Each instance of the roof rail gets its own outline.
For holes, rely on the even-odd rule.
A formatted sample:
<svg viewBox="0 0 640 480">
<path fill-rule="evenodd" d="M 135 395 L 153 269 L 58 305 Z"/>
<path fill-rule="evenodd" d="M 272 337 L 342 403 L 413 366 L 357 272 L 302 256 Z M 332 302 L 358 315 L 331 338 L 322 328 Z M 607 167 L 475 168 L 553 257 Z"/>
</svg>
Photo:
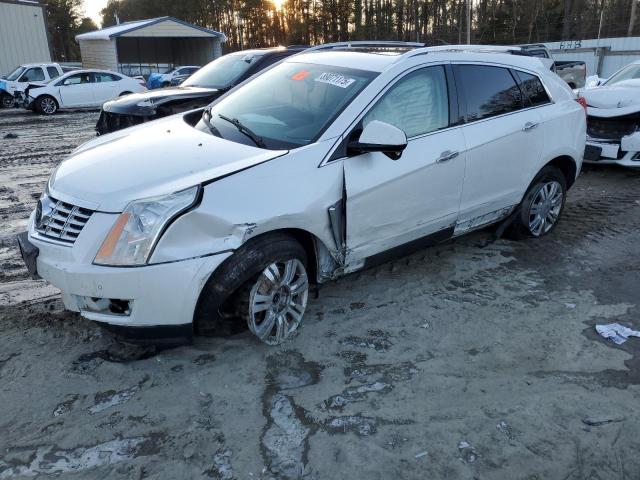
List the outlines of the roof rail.
<svg viewBox="0 0 640 480">
<path fill-rule="evenodd" d="M 344 42 L 338 42 L 319 45 L 310 48 L 305 51 L 305 53 L 314 51 L 329 50 L 368 48 L 387 48 L 391 49 L 396 48 L 408 48 L 410 49 L 421 48 L 425 46 L 425 44 L 416 42 L 390 41 L 346 41 Z"/>
</svg>

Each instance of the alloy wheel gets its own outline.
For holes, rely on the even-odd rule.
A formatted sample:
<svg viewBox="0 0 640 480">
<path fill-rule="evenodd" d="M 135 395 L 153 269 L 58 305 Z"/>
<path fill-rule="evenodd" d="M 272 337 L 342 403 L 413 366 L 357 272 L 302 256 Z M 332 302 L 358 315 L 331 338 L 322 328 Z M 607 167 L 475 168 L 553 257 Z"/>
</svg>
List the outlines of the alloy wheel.
<svg viewBox="0 0 640 480">
<path fill-rule="evenodd" d="M 561 184 L 556 181 L 550 181 L 543 184 L 535 194 L 531 203 L 529 211 L 529 229 L 532 235 L 539 237 L 551 230 L 557 221 L 561 212 L 563 200 L 563 190 Z"/>
<path fill-rule="evenodd" d="M 54 114 L 57 108 L 55 101 L 51 98 L 45 97 L 47 98 L 42 99 L 40 105 L 43 112 L 47 114 Z"/>
<path fill-rule="evenodd" d="M 302 319 L 306 307 L 308 296 L 308 280 L 306 270 L 302 262 L 296 258 L 281 262 L 275 262 L 266 267 L 262 272 L 251 290 L 250 297 L 248 326 L 251 332 L 267 345 L 276 345 L 281 343 L 292 333 L 296 330 Z"/>
</svg>

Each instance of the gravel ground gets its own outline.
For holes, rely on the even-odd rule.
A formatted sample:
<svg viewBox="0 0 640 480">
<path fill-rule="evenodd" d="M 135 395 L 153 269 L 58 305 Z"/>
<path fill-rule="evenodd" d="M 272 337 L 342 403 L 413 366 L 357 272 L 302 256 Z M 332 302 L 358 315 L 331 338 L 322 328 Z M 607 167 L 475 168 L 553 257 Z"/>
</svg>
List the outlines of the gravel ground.
<svg viewBox="0 0 640 480">
<path fill-rule="evenodd" d="M 75 146 L 92 137 L 97 113 L 74 113 L 45 118 L 17 111 L 0 111 L 0 384 L 0 478 L 58 475 L 62 478 L 165 479 L 188 478 L 423 479 L 427 478 L 536 479 L 639 479 L 640 415 L 638 408 L 640 376 L 640 338 L 617 346 L 597 336 L 594 324 L 616 322 L 640 329 L 638 298 L 640 283 L 640 172 L 611 168 L 588 168 L 570 193 L 562 221 L 550 237 L 537 241 L 492 241 L 491 232 L 482 231 L 326 285 L 311 305 L 299 334 L 281 348 L 261 346 L 246 333 L 223 339 L 199 338 L 190 346 L 161 351 L 122 345 L 88 321 L 63 309 L 55 288 L 27 278 L 12 237 L 22 230 L 49 173 Z"/>
</svg>

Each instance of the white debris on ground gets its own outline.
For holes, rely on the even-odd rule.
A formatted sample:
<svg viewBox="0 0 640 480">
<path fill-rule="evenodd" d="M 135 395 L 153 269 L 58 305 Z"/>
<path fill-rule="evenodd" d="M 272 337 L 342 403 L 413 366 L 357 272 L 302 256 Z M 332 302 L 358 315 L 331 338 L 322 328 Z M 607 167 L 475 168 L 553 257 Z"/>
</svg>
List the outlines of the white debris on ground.
<svg viewBox="0 0 640 480">
<path fill-rule="evenodd" d="M 603 337 L 610 340 L 618 345 L 625 343 L 629 337 L 640 337 L 640 331 L 633 330 L 618 323 L 613 323 L 605 325 L 596 325 L 596 331 Z"/>
</svg>

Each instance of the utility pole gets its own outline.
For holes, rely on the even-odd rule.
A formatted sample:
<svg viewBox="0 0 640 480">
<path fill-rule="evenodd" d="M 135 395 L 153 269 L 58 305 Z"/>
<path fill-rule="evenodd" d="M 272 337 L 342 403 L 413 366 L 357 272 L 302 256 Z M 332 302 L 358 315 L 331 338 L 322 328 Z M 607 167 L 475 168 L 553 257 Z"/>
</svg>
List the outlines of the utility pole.
<svg viewBox="0 0 640 480">
<path fill-rule="evenodd" d="M 633 36 L 633 31 L 634 27 L 637 8 L 638 2 L 637 0 L 632 0 L 632 4 L 631 9 L 629 24 L 627 35 L 629 37 Z"/>
<path fill-rule="evenodd" d="M 467 37 L 466 41 L 467 45 L 471 45 L 471 1 L 473 0 L 466 0 L 466 9 Z"/>
</svg>

